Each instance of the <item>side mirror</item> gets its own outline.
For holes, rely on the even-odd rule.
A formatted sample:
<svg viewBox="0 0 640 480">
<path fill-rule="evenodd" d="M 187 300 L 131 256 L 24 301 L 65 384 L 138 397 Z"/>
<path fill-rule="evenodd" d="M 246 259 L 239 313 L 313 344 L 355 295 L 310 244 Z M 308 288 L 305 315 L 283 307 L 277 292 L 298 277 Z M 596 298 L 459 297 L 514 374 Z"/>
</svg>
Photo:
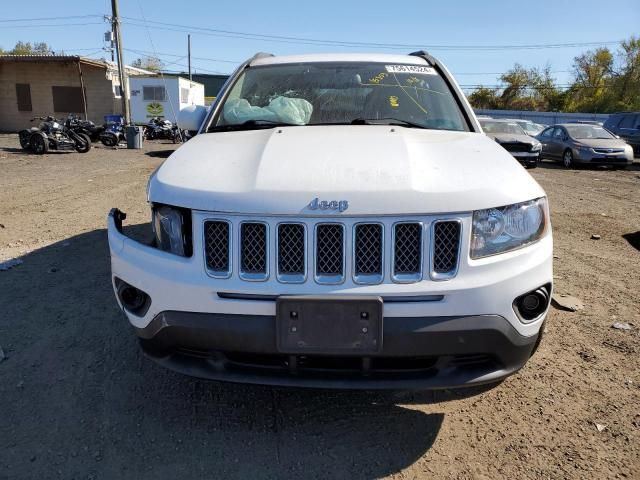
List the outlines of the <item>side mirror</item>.
<svg viewBox="0 0 640 480">
<path fill-rule="evenodd" d="M 179 110 L 177 121 L 178 127 L 183 130 L 194 131 L 198 131 L 205 118 L 208 109 L 204 106 L 198 105 L 191 105 Z"/>
</svg>

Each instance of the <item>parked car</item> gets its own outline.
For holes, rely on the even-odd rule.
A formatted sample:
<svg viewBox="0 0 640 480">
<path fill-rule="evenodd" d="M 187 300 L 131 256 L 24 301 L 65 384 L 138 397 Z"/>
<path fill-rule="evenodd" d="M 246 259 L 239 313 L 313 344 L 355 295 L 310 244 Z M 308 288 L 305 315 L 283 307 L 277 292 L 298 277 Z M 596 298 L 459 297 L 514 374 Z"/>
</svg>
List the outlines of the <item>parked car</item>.
<svg viewBox="0 0 640 480">
<path fill-rule="evenodd" d="M 582 124 L 586 124 L 599 126 L 603 126 L 603 122 L 594 120 L 576 120 L 570 123 Z"/>
<path fill-rule="evenodd" d="M 487 120 L 481 119 L 480 123 L 485 134 L 494 140 L 510 153 L 522 164 L 527 168 L 536 168 L 539 157 L 541 148 L 540 142 L 530 136 L 515 122 L 507 120 Z"/>
<path fill-rule="evenodd" d="M 614 113 L 605 121 L 604 126 L 605 128 L 626 141 L 634 150 L 635 156 L 640 156 L 640 112 L 627 112 L 623 113 Z"/>
<path fill-rule="evenodd" d="M 527 135 L 534 137 L 538 134 L 544 129 L 543 125 L 533 122 L 529 120 L 515 119 L 508 119 L 509 121 L 517 124 L 524 130 Z"/>
<path fill-rule="evenodd" d="M 559 124 L 547 128 L 536 137 L 542 144 L 542 157 L 561 161 L 566 168 L 572 168 L 578 164 L 605 165 L 621 168 L 625 168 L 633 163 L 633 149 L 623 140 L 618 138 L 601 126 L 586 124 Z"/>
<path fill-rule="evenodd" d="M 275 56 L 260 53 L 241 65 L 225 84 L 214 107 L 186 107 L 179 114 L 179 128 L 200 133 L 176 150 L 151 176 L 146 194 L 151 208 L 154 241 L 150 246 L 129 237 L 122 222 L 127 216 L 115 207 L 107 217 L 113 289 L 147 356 L 173 370 L 198 377 L 241 382 L 338 388 L 439 388 L 491 383 L 514 373 L 526 363 L 539 344 L 552 290 L 552 240 L 546 192 L 494 141 L 485 136 L 466 98 L 444 66 L 430 55 L 418 51 L 412 55 L 354 54 Z"/>
</svg>

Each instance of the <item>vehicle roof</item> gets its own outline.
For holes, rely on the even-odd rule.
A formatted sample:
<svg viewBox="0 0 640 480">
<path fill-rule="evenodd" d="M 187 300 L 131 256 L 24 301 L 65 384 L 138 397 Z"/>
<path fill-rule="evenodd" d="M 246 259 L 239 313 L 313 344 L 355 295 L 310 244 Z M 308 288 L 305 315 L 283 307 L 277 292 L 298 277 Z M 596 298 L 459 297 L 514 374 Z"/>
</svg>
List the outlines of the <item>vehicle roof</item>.
<svg viewBox="0 0 640 480">
<path fill-rule="evenodd" d="M 395 64 L 428 65 L 427 61 L 423 58 L 413 55 L 372 53 L 321 53 L 317 54 L 271 56 L 263 55 L 253 59 L 250 63 L 251 66 L 298 63 L 321 62 L 375 62 Z"/>
<path fill-rule="evenodd" d="M 501 119 L 503 120 L 513 122 L 519 122 L 534 123 L 533 121 L 526 119 Z"/>
<path fill-rule="evenodd" d="M 585 126 L 602 127 L 602 125 L 598 124 L 589 123 L 585 123 L 567 122 L 569 123 L 565 123 L 550 125 L 550 127 L 556 127 L 561 126 L 559 127 L 576 126 Z"/>
<path fill-rule="evenodd" d="M 502 123 L 514 123 L 517 121 L 515 120 L 506 119 L 500 118 L 501 119 L 492 118 L 479 118 L 479 120 L 486 121 Z"/>
</svg>

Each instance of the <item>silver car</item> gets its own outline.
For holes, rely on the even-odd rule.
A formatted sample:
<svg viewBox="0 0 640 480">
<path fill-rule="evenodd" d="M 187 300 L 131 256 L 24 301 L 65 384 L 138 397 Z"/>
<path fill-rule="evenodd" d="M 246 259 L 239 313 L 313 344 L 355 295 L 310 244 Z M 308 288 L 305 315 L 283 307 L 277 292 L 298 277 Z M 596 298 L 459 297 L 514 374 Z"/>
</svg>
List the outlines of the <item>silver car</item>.
<svg viewBox="0 0 640 480">
<path fill-rule="evenodd" d="M 542 150 L 541 157 L 561 161 L 566 168 L 571 168 L 577 164 L 602 165 L 625 168 L 633 163 L 633 150 L 626 142 L 599 125 L 572 123 L 574 124 L 560 124 L 548 127 L 536 137 L 542 144 Z"/>
<path fill-rule="evenodd" d="M 541 145 L 539 141 L 526 133 L 518 124 L 512 121 L 492 119 L 478 119 L 485 134 L 492 138 L 504 148 L 523 165 L 527 168 L 536 168 L 541 149 Z"/>
</svg>

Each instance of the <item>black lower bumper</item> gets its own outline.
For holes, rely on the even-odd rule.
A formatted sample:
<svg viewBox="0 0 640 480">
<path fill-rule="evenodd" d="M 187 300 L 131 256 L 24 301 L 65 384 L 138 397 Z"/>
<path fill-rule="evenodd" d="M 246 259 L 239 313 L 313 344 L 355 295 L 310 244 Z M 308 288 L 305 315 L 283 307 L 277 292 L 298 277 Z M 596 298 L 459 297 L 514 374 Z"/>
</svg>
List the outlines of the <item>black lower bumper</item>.
<svg viewBox="0 0 640 480">
<path fill-rule="evenodd" d="M 136 330 L 145 354 L 161 365 L 184 374 L 207 379 L 246 383 L 323 388 L 368 389 L 429 389 L 462 387 L 496 382 L 519 370 L 531 356 L 539 341 L 538 335 L 523 337 L 503 317 L 491 315 L 456 317 L 420 317 L 384 318 L 382 351 L 372 356 L 292 355 L 280 353 L 276 345 L 276 318 L 271 316 L 193 313 L 168 311 L 160 314 L 145 328 Z"/>
<path fill-rule="evenodd" d="M 536 167 L 538 163 L 539 160 L 539 156 L 518 156 L 515 154 L 513 154 L 514 158 L 522 165 L 529 168 Z"/>
<path fill-rule="evenodd" d="M 616 166 L 623 167 L 632 165 L 633 161 L 626 158 L 620 157 L 613 158 L 595 157 L 591 157 L 593 158 L 583 159 L 575 158 L 574 161 L 576 164 L 598 166 Z"/>
</svg>

